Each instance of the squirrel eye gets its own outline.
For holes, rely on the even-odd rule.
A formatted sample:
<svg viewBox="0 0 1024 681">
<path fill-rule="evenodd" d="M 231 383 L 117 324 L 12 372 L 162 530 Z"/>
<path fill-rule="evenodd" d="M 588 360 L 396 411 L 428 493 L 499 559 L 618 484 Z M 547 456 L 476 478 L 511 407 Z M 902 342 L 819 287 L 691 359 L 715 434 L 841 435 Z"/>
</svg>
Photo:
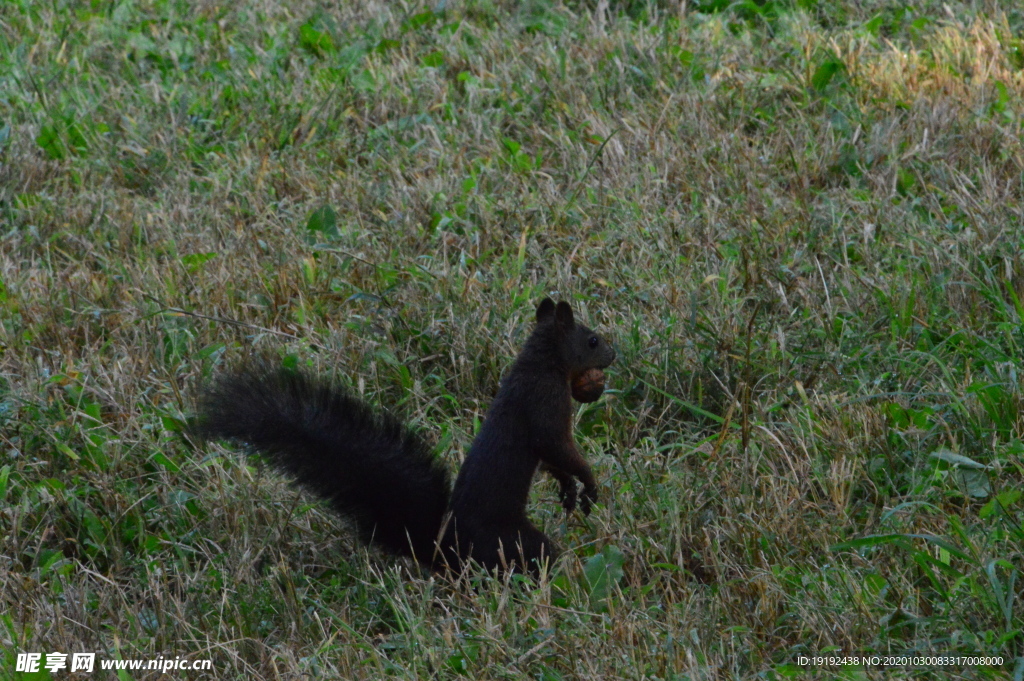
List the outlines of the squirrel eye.
<svg viewBox="0 0 1024 681">
<path fill-rule="evenodd" d="M 588 340 L 588 344 L 591 349 L 598 347 L 599 342 L 599 338 L 596 336 L 591 336 Z"/>
</svg>

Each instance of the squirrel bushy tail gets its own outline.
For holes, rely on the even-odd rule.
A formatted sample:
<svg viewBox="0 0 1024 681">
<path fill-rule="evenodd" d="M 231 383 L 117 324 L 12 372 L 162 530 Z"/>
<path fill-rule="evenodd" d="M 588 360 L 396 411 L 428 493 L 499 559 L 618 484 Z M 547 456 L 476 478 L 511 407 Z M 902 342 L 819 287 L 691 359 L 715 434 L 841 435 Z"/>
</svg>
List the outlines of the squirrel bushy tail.
<svg viewBox="0 0 1024 681">
<path fill-rule="evenodd" d="M 329 502 L 338 513 L 354 522 L 362 540 L 397 555 L 410 556 L 429 566 L 434 560 L 435 545 L 448 507 L 451 487 L 448 471 L 423 439 L 388 414 L 378 412 L 331 381 L 263 362 L 220 377 L 201 395 L 194 432 L 201 437 L 230 439 L 243 442 L 303 487 Z"/>
</svg>

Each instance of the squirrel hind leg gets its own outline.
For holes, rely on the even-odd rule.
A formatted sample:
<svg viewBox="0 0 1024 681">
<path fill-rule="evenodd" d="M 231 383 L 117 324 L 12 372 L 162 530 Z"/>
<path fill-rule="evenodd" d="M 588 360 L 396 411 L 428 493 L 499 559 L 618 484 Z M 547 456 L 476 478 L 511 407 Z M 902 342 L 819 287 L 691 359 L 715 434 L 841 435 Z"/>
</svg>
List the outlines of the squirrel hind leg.
<svg viewBox="0 0 1024 681">
<path fill-rule="evenodd" d="M 500 534 L 494 557 L 498 567 L 510 569 L 515 572 L 523 572 L 535 576 L 539 574 L 545 563 L 550 566 L 561 551 L 559 547 L 543 533 L 527 522 L 519 527 Z"/>
<path fill-rule="evenodd" d="M 457 531 L 453 523 L 447 527 L 433 564 L 436 569 L 460 570 L 471 560 L 489 571 L 503 571 L 522 572 L 536 576 L 544 563 L 550 565 L 560 552 L 558 545 L 527 521 L 511 527 L 498 528 L 461 525 L 461 532 Z"/>
</svg>

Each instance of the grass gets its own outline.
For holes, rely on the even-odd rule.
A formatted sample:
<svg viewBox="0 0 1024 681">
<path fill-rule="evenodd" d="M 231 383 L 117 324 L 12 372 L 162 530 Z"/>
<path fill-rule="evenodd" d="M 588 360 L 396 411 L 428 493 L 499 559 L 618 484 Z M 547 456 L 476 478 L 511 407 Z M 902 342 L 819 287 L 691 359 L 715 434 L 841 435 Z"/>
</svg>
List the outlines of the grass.
<svg viewBox="0 0 1024 681">
<path fill-rule="evenodd" d="M 1002 665 L 890 668 L 902 678 L 1017 678 L 1024 676 L 1024 254 L 1024 14 L 1010 3 L 771 0 L 762 3 L 455 0 L 447 3 L 212 3 L 165 0 L 13 1 L 0 6 L 0 601 L 1 674 L 14 676 L 16 652 L 98 652 L 100 657 L 212 659 L 210 677 L 764 679 L 795 677 L 881 678 L 882 668 L 800 665 L 799 656 L 821 654 L 1000 655 Z M 266 351 L 343 377 L 371 402 L 395 409 L 437 441 L 439 454 L 456 466 L 529 327 L 534 304 L 547 293 L 568 300 L 620 350 L 607 398 L 580 409 L 576 438 L 599 474 L 602 502 L 590 519 L 560 517 L 553 483 L 536 484 L 530 515 L 571 551 L 538 583 L 470 576 L 455 585 L 360 548 L 326 508 L 220 446 L 194 450 L 179 436 L 199 383 L 247 354 Z"/>
</svg>

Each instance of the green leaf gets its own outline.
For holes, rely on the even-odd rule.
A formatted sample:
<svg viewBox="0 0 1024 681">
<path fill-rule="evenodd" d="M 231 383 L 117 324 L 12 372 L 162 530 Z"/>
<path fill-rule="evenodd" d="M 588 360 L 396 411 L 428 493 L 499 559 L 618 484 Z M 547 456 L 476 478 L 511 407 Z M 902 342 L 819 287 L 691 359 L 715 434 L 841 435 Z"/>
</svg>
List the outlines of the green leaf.
<svg viewBox="0 0 1024 681">
<path fill-rule="evenodd" d="M 830 551 L 838 551 L 870 547 L 887 544 L 893 544 L 906 548 L 911 548 L 910 539 L 921 539 L 945 549 L 957 557 L 966 560 L 971 560 L 970 556 L 944 538 L 933 535 L 919 534 L 888 534 L 886 535 L 871 535 L 835 544 L 830 547 Z"/>
<path fill-rule="evenodd" d="M 182 263 L 190 273 L 194 273 L 198 271 L 204 263 L 212 259 L 218 255 L 216 252 L 208 252 L 204 253 L 198 253 L 182 256 L 180 260 Z"/>
<path fill-rule="evenodd" d="M 444 65 L 445 61 L 443 52 L 439 51 L 434 51 L 422 56 L 421 61 L 422 65 L 428 67 L 440 67 Z"/>
<path fill-rule="evenodd" d="M 957 477 L 961 483 L 966 489 L 968 495 L 974 498 L 979 499 L 986 498 L 991 495 L 992 489 L 988 476 L 984 471 L 975 469 L 967 468 L 969 469 L 961 469 L 956 472 Z"/>
<path fill-rule="evenodd" d="M 905 168 L 897 168 L 896 190 L 902 196 L 907 196 L 912 192 L 916 184 L 916 178 L 913 172 Z"/>
<path fill-rule="evenodd" d="M 66 128 L 69 147 L 74 154 L 80 156 L 84 155 L 88 148 L 88 145 L 84 134 L 80 126 L 74 120 L 69 118 L 66 122 Z"/>
<path fill-rule="evenodd" d="M 403 33 L 420 28 L 437 20 L 439 18 L 432 11 L 428 10 L 411 16 L 403 24 L 401 29 Z"/>
<path fill-rule="evenodd" d="M 864 31 L 872 36 L 877 37 L 880 29 L 884 22 L 884 17 L 880 14 L 878 14 L 864 24 L 863 27 Z"/>
<path fill-rule="evenodd" d="M 986 519 L 997 513 L 1000 506 L 1004 509 L 1008 508 L 1017 502 L 1023 494 L 1020 489 L 1014 489 L 1005 491 L 993 497 L 978 513 L 981 518 Z M 3 497 L 0 493 L 0 502 Z"/>
<path fill-rule="evenodd" d="M 570 604 L 568 596 L 570 589 L 570 582 L 568 577 L 564 574 L 560 574 L 551 579 L 552 604 L 556 607 L 567 608 Z"/>
<path fill-rule="evenodd" d="M 927 17 L 921 17 L 910 23 L 910 28 L 914 31 L 920 32 L 930 24 L 931 20 Z"/>
<path fill-rule="evenodd" d="M 819 92 L 824 91 L 836 76 L 845 72 L 845 66 L 843 62 L 834 57 L 829 57 L 817 67 L 811 79 L 811 83 L 815 90 Z"/>
<path fill-rule="evenodd" d="M 337 217 L 336 213 L 330 205 L 325 205 L 320 208 L 313 211 L 309 216 L 306 227 L 309 232 L 322 234 L 329 239 L 336 239 L 340 236 L 337 227 Z"/>
<path fill-rule="evenodd" d="M 1003 113 L 1006 109 L 1010 101 L 1009 90 L 1003 82 L 997 80 L 993 83 L 996 91 L 996 97 L 989 107 L 989 114 Z"/>
<path fill-rule="evenodd" d="M 167 497 L 168 501 L 178 506 L 185 506 L 196 496 L 183 490 L 172 490 L 168 492 Z"/>
<path fill-rule="evenodd" d="M 69 458 L 74 461 L 78 461 L 80 457 L 77 452 L 76 452 L 62 442 L 56 441 L 54 445 L 56 449 Z"/>
<path fill-rule="evenodd" d="M 899 534 L 890 534 L 886 535 L 870 535 L 863 537 L 834 544 L 830 548 L 831 551 L 837 551 L 862 548 L 871 547 L 886 544 L 896 544 L 905 545 L 905 535 Z"/>
<path fill-rule="evenodd" d="M 351 78 L 351 82 L 354 88 L 360 92 L 373 92 L 377 90 L 378 84 L 376 79 L 370 69 L 362 69 L 353 74 Z"/>
<path fill-rule="evenodd" d="M 178 473 L 181 467 L 169 459 L 163 454 L 159 452 L 153 453 L 152 460 L 158 465 L 172 473 Z"/>
<path fill-rule="evenodd" d="M 165 416 L 161 416 L 161 422 L 164 429 L 169 432 L 174 433 L 181 433 L 186 432 L 187 428 L 185 421 L 171 416 L 163 415 Z"/>
<path fill-rule="evenodd" d="M 694 53 L 679 46 L 673 46 L 670 51 L 676 58 L 683 67 L 688 67 L 692 65 L 694 58 Z"/>
<path fill-rule="evenodd" d="M 864 579 L 862 589 L 870 598 L 875 599 L 879 597 L 888 586 L 888 581 L 878 573 L 873 572 L 866 575 Z"/>
<path fill-rule="evenodd" d="M 988 470 L 990 466 L 977 462 L 970 458 L 943 448 L 934 451 L 929 456 L 963 468 L 983 470 Z"/>
<path fill-rule="evenodd" d="M 53 160 L 61 160 L 65 158 L 66 154 L 58 132 L 52 125 L 46 125 L 41 128 L 40 132 L 35 141 L 40 148 Z"/>
<path fill-rule="evenodd" d="M 41 549 L 38 554 L 37 558 L 38 562 L 38 566 L 41 574 L 47 574 L 55 563 L 59 560 L 63 559 L 64 555 L 61 551 L 49 549 Z"/>
<path fill-rule="evenodd" d="M 318 57 L 335 50 L 333 39 L 327 31 L 318 30 L 312 21 L 302 25 L 299 30 L 299 43 L 301 47 L 311 54 Z"/>
<path fill-rule="evenodd" d="M 160 538 L 154 535 L 147 535 L 143 542 L 146 553 L 152 554 L 157 552 L 161 546 L 161 542 Z"/>
<path fill-rule="evenodd" d="M 893 426 L 898 429 L 904 429 L 908 427 L 911 422 L 906 410 L 899 404 L 892 402 L 887 402 L 882 404 L 881 411 L 887 415 L 892 422 Z"/>
<path fill-rule="evenodd" d="M 218 342 L 207 345 L 196 353 L 196 358 L 203 360 L 210 358 L 210 357 L 223 351 L 226 346 L 223 342 Z"/>
<path fill-rule="evenodd" d="M 584 566 L 584 573 L 592 605 L 599 607 L 605 601 L 615 585 L 620 581 L 623 575 L 622 567 L 625 560 L 624 554 L 615 545 L 607 545 L 602 552 L 590 558 Z"/>
</svg>

